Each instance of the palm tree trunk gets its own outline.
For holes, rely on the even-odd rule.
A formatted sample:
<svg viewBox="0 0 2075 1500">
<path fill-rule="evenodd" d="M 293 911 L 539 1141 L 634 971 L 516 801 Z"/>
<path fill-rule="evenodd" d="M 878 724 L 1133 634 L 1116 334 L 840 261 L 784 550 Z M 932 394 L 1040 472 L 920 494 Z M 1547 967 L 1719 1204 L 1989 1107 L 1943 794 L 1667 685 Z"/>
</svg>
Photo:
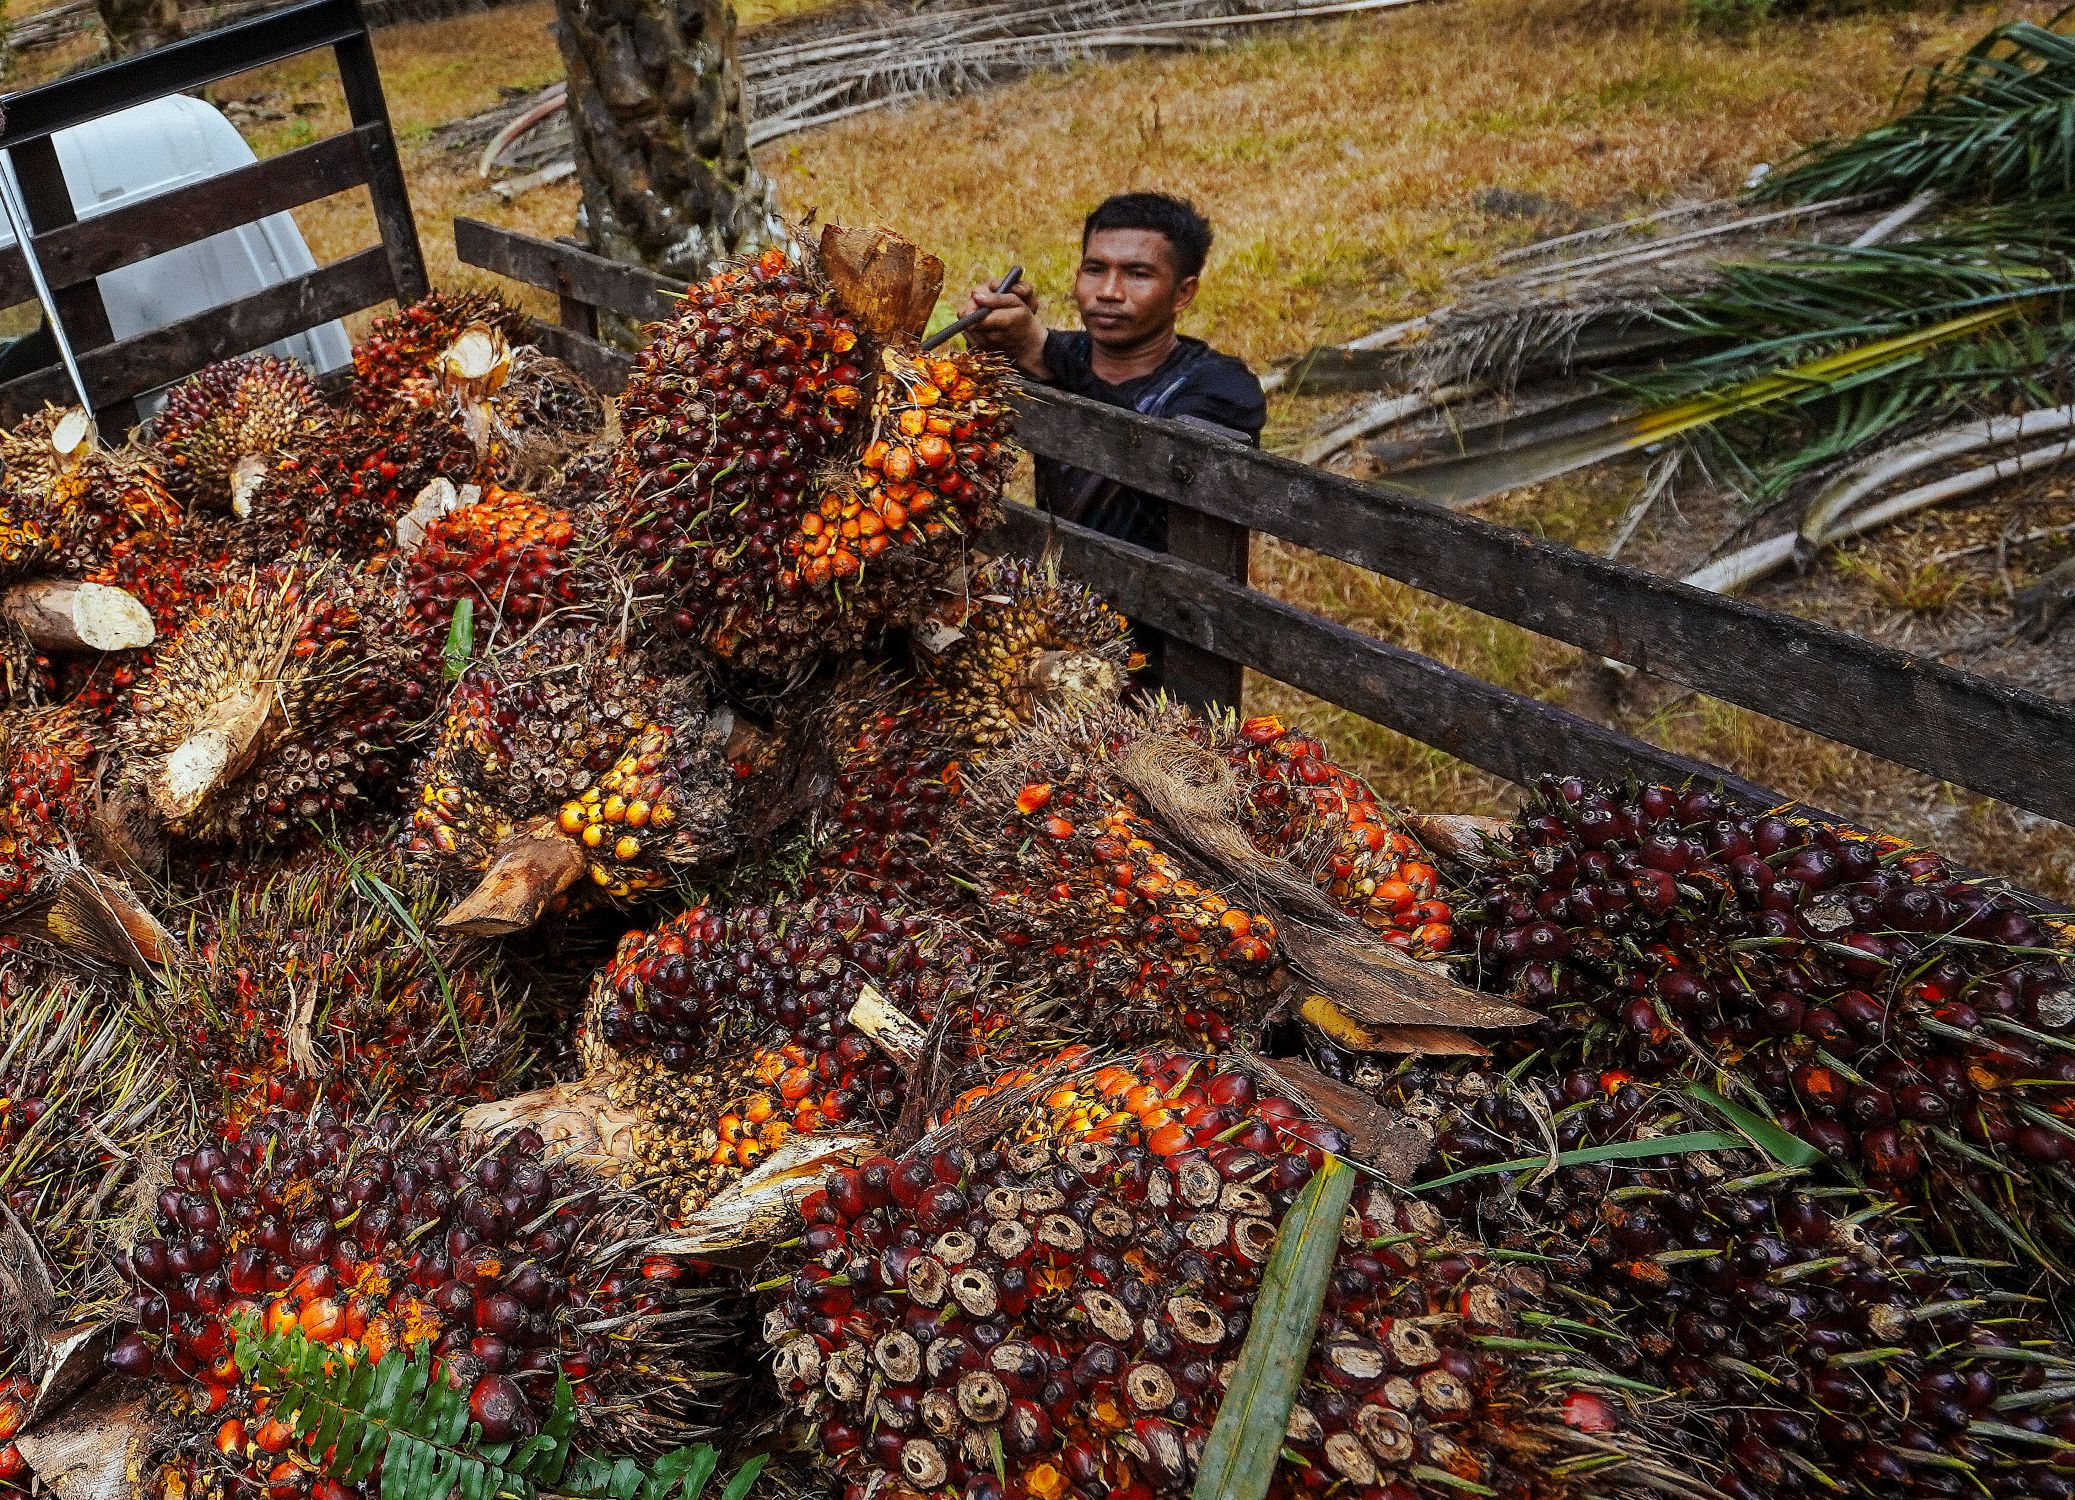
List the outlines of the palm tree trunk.
<svg viewBox="0 0 2075 1500">
<path fill-rule="evenodd" d="M 749 153 L 732 9 L 726 0 L 556 0 L 558 42 L 565 62 L 576 163 L 583 193 L 581 226 L 596 252 L 688 280 L 704 277 L 720 262 L 771 239 L 777 231 L 769 187 Z"/>
<path fill-rule="evenodd" d="M 96 0 L 96 8 L 115 56 L 125 56 L 149 50 L 179 39 L 183 34 L 178 0 Z"/>
</svg>

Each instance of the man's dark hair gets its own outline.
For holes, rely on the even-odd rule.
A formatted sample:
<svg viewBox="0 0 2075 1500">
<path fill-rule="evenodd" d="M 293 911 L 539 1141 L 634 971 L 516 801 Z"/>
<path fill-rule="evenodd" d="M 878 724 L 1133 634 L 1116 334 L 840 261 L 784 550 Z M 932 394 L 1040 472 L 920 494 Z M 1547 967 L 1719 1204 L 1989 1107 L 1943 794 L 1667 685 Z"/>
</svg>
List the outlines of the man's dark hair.
<svg viewBox="0 0 2075 1500">
<path fill-rule="evenodd" d="M 1186 199 L 1164 193 L 1138 192 L 1112 196 L 1099 205 L 1084 221 L 1083 238 L 1084 251 L 1092 234 L 1100 230 L 1122 229 L 1153 231 L 1165 237 L 1173 249 L 1178 279 L 1200 275 L 1213 240 L 1210 222 Z"/>
</svg>

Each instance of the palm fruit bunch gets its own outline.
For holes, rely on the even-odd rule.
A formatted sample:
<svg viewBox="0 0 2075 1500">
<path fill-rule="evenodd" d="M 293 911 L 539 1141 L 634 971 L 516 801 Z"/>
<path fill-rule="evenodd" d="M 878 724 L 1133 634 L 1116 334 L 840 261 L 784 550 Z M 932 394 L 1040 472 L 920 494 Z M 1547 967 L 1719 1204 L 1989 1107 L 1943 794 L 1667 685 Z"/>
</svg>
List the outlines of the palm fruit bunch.
<svg viewBox="0 0 2075 1500">
<path fill-rule="evenodd" d="M 894 891 L 934 908 L 958 901 L 940 850 L 945 817 L 962 795 L 965 762 L 999 747 L 1042 712 L 1069 713 L 1099 710 L 1120 698 L 1131 659 L 1125 622 L 1083 586 L 1059 577 L 1055 569 L 1016 558 L 996 558 L 973 570 L 911 629 L 915 667 L 913 682 L 864 673 L 837 686 L 841 707 L 832 724 L 833 782 L 814 832 L 809 884 L 820 888 Z"/>
<path fill-rule="evenodd" d="M 497 955 L 424 936 L 437 913 L 436 897 L 393 862 L 328 859 L 308 861 L 207 894 L 190 920 L 185 947 L 191 958 L 143 1000 L 191 1093 L 231 1130 L 276 1110 L 305 1114 L 322 1105 L 343 1118 L 366 1118 L 388 1107 L 416 1113 L 502 1097 L 521 1084 L 529 1050 L 517 999 Z"/>
<path fill-rule="evenodd" d="M 300 549 L 363 561 L 395 550 L 397 529 L 427 485 L 441 479 L 458 486 L 476 477 L 477 449 L 464 428 L 443 411 L 404 403 L 389 403 L 370 413 L 343 414 L 294 446 L 276 451 L 272 466 L 249 492 L 249 520 L 236 532 L 245 558 L 263 566 Z"/>
<path fill-rule="evenodd" d="M 1233 1065 L 1159 1052 L 1102 1063 L 1076 1050 L 963 1097 L 945 1123 L 902 1154 L 835 1171 L 802 1205 L 806 1226 L 766 1319 L 780 1390 L 809 1417 L 851 1500 L 956 1496 L 974 1500 L 1146 1500 L 1187 1495 L 1249 1323 L 1281 1221 L 1341 1135 Z M 1540 1271 L 1492 1257 L 1380 1180 L 1357 1188 L 1269 1495 L 1391 1500 L 1465 1493 L 1521 1500 L 1622 1493 L 1619 1408 L 1588 1391 L 1583 1357 L 1542 1355 L 1514 1310 L 1540 1293 Z"/>
<path fill-rule="evenodd" d="M 27 522 L 41 532 L 52 550 L 56 570 L 77 577 L 105 563 L 116 547 L 144 536 L 168 534 L 179 526 L 182 513 L 152 465 L 135 449 L 110 450 L 100 446 L 92 419 L 79 409 L 47 406 L 0 437 L 0 501 L 16 524 Z"/>
<path fill-rule="evenodd" d="M 1391 1082 L 1385 1096 L 1431 1118 L 1437 1134 L 1427 1176 L 1458 1179 L 1424 1191 L 1425 1201 L 1496 1249 L 1531 1258 L 1562 1293 L 1547 1303 L 1617 1376 L 1662 1394 L 1648 1405 L 1662 1443 L 1707 1462 L 1713 1491 L 1737 1500 L 1966 1495 L 2066 1500 L 2075 1492 L 2075 1351 L 2042 1326 L 2024 1302 L 1984 1286 L 1976 1264 L 1926 1256 L 1913 1221 L 1875 1194 L 1783 1169 L 1756 1149 L 1678 1149 L 1715 1124 L 1683 1090 L 1587 1069 L 1517 1078 L 1486 1071 L 1423 1079 L 1416 1064 Z M 1630 1148 L 1655 1138 L 1667 1146 L 1663 1155 L 1559 1165 L 1555 1154 Z M 1493 1171 L 1529 1158 L 1546 1167 Z"/>
<path fill-rule="evenodd" d="M 352 348 L 354 368 L 353 404 L 370 414 L 411 393 L 405 387 L 432 381 L 434 363 L 472 325 L 481 325 L 514 343 L 524 338 L 525 322 L 522 312 L 494 291 L 435 292 L 373 323 Z"/>
<path fill-rule="evenodd" d="M 913 599 L 914 580 L 939 569 L 930 559 L 930 544 L 981 529 L 991 516 L 1012 459 L 1007 443 L 1012 418 L 996 392 L 1007 371 L 985 356 L 964 353 L 943 357 L 883 347 L 871 405 L 873 439 L 858 456 L 854 470 L 829 487 L 818 507 L 802 515 L 786 545 L 800 581 L 815 590 L 843 584 L 892 584 L 888 597 Z M 902 565 L 918 555 L 926 571 L 919 573 Z"/>
<path fill-rule="evenodd" d="M 20 993 L 0 997 L 0 1202 L 33 1243 L 63 1307 L 88 1306 L 111 1288 L 109 1255 L 129 1208 L 129 1199 L 165 1140 L 187 1127 L 181 1099 L 122 1011 L 114 987 L 47 964 Z M 13 1295 L 34 1284 L 8 1278 L 9 1298 L 0 1301 L 0 1369 L 4 1369 L 16 1313 L 32 1324 L 56 1310 L 14 1306 Z M 11 1242 L 2 1253 L 19 1270 L 19 1244 Z"/>
<path fill-rule="evenodd" d="M 87 839 L 94 812 L 95 786 L 105 748 L 80 709 L 63 704 L 54 707 L 0 709 L 0 772 L 4 772 L 5 807 L 0 807 L 0 917 L 13 917 L 28 903 L 48 893 L 55 865 Z"/>
<path fill-rule="evenodd" d="M 969 573 L 961 590 L 933 609 L 919 635 L 933 635 L 944 643 L 933 651 L 923 642 L 915 652 L 916 677 L 924 694 L 939 706 L 964 743 L 979 750 L 999 747 L 1032 720 L 1040 706 L 1058 710 L 1103 705 L 1120 698 L 1132 660 L 1129 623 L 1085 585 L 1061 578 L 1053 565 L 1013 556 L 993 558 Z"/>
<path fill-rule="evenodd" d="M 171 1163 L 170 1176 L 123 1261 L 129 1329 L 107 1356 L 115 1370 L 190 1393 L 186 1432 L 164 1461 L 183 1489 L 241 1497 L 372 1497 L 382 1488 L 380 1470 L 353 1484 L 324 1476 L 324 1455 L 282 1431 L 234 1359 L 242 1337 L 297 1333 L 344 1367 L 430 1350 L 438 1378 L 464 1392 L 483 1444 L 528 1438 L 548 1414 L 558 1378 L 571 1383 L 580 1432 L 595 1451 L 655 1454 L 699 1433 L 714 1417 L 720 1339 L 728 1328 L 699 1264 L 649 1248 L 661 1224 L 651 1209 L 568 1162 L 546 1155 L 538 1136 L 524 1130 L 493 1146 L 404 1123 L 393 1113 L 353 1127 L 321 1109 L 314 1117 L 274 1113 L 237 1132 L 213 1134 Z"/>
<path fill-rule="evenodd" d="M 821 897 L 793 903 L 722 909 L 699 905 L 652 929 L 629 933 L 593 987 L 580 1045 L 591 1080 L 602 1082 L 608 1099 L 641 1121 L 633 1145 L 632 1173 L 655 1181 L 679 1213 L 687 1216 L 794 1136 L 839 1129 L 885 1131 L 897 1121 L 906 1096 L 903 1066 L 850 1017 L 869 990 L 918 1025 L 944 1021 L 948 1053 L 956 1060 L 971 1055 L 999 1021 L 980 998 L 972 947 L 961 933 L 944 923 L 873 901 Z"/>
<path fill-rule="evenodd" d="M 452 416 L 475 443 L 484 477 L 530 486 L 553 475 L 572 455 L 597 439 L 606 420 L 602 399 L 563 362 L 530 345 L 514 345 L 487 323 L 472 323 L 432 361 L 428 378 L 409 381 L 397 391 L 398 399 L 443 410 Z"/>
<path fill-rule="evenodd" d="M 810 889 L 897 896 L 938 909 L 955 909 L 959 892 L 948 880 L 941 849 L 945 818 L 962 793 L 964 770 L 959 748 L 944 729 L 940 715 L 877 675 L 853 686 L 851 696 L 832 726 L 833 763 L 830 789 L 814 819 L 811 868 L 805 882 Z"/>
<path fill-rule="evenodd" d="M 912 247 L 885 235 L 857 251 L 879 267 L 906 265 L 890 282 L 855 268 L 844 232 L 830 227 L 820 251 L 771 249 L 688 292 L 683 308 L 637 357 L 620 405 L 621 436 L 614 485 L 614 539 L 640 566 L 644 584 L 668 600 L 671 627 L 730 664 L 779 678 L 903 619 L 991 512 L 1008 466 L 1007 411 L 996 395 L 1005 371 L 974 355 L 940 360 L 920 353 L 911 330 L 927 312 Z"/>
<path fill-rule="evenodd" d="M 226 586 L 157 651 L 150 675 L 136 687 L 115 736 L 124 756 L 123 785 L 138 792 L 169 833 L 195 842 L 248 843 L 281 836 L 318 818 L 355 816 L 401 769 L 399 761 L 434 707 L 438 662 L 397 627 L 387 597 L 373 579 L 331 559 L 292 558 Z"/>
<path fill-rule="evenodd" d="M 1311 870 L 1319 886 L 1342 911 L 1362 922 L 1380 940 L 1424 959 L 1448 950 L 1453 938 L 1451 907 L 1442 896 L 1439 872 L 1411 833 L 1391 821 L 1373 790 L 1330 758 L 1319 741 L 1271 716 L 1256 716 L 1213 732 L 1213 739 L 1241 774 L 1246 790 L 1236 803 L 1239 820 L 1254 845 Z"/>
<path fill-rule="evenodd" d="M 310 447 L 333 421 L 331 411 L 305 369 L 296 362 L 265 354 L 253 354 L 213 364 L 171 389 L 150 437 L 167 487 L 188 506 L 227 510 L 241 517 L 249 514 L 251 495 L 282 454 Z"/>
<path fill-rule="evenodd" d="M 482 877 L 475 896 L 449 914 L 448 924 L 492 936 L 527 926 L 572 885 L 620 901 L 671 884 L 681 875 L 733 854 L 740 842 L 747 798 L 761 785 L 760 753 L 739 739 L 733 714 L 709 707 L 696 680 L 664 674 L 644 653 L 594 631 L 547 630 L 467 670 L 450 697 L 438 742 L 421 768 L 408 848 L 446 872 Z M 478 897 L 495 909 L 477 913 Z"/>
<path fill-rule="evenodd" d="M 602 441 L 592 443 L 569 456 L 540 487 L 538 498 L 543 502 L 574 512 L 601 511 L 608 502 L 616 463 L 616 448 Z"/>
<path fill-rule="evenodd" d="M 492 621 L 503 638 L 519 636 L 553 609 L 577 603 L 580 591 L 572 554 L 578 542 L 577 519 L 568 511 L 495 484 L 485 487 L 477 498 L 433 519 L 404 559 L 400 584 L 406 616 L 415 628 L 444 637 L 460 600 L 470 600 L 479 642 L 487 638 Z"/>
<path fill-rule="evenodd" d="M 1169 743 L 1191 723 L 1182 709 L 1159 707 L 1043 722 L 970 773 L 949 821 L 957 859 L 1013 972 L 1075 1006 L 1086 1033 L 1128 1041 L 1186 1037 L 1213 1048 L 1227 1045 L 1281 997 L 1288 978 L 1276 914 L 1236 886 L 1200 870 L 1171 831 L 1149 814 L 1144 799 L 1117 774 L 1119 757 L 1131 743 Z"/>
<path fill-rule="evenodd" d="M 2075 945 L 2066 929 L 2035 915 L 2004 890 L 1958 875 L 1941 857 L 1894 841 L 1737 809 L 1710 790 L 1596 787 L 1575 779 L 1549 784 L 1511 826 L 1496 865 L 1475 880 L 1480 958 L 1490 982 L 1507 986 L 1574 1037 L 1585 1060 L 1650 1078 L 1722 1071 L 1794 1133 L 1878 1189 L 1930 1207 L 1960 1237 L 2051 1257 L 2075 1244 Z"/>
</svg>

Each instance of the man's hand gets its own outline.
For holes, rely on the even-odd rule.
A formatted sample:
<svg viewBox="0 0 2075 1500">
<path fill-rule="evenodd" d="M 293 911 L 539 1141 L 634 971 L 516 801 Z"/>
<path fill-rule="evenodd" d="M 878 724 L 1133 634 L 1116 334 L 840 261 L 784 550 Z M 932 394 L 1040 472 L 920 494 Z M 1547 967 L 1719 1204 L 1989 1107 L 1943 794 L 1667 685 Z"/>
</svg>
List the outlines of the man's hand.
<svg viewBox="0 0 2075 1500">
<path fill-rule="evenodd" d="M 989 314 L 965 335 L 971 346 L 1004 356 L 1022 373 L 1039 380 L 1050 379 L 1044 356 L 1046 330 L 1038 318 L 1034 288 L 1026 281 L 1019 281 L 1010 291 L 1001 292 L 986 284 L 974 289 L 960 308 L 960 316 L 985 308 Z"/>
</svg>

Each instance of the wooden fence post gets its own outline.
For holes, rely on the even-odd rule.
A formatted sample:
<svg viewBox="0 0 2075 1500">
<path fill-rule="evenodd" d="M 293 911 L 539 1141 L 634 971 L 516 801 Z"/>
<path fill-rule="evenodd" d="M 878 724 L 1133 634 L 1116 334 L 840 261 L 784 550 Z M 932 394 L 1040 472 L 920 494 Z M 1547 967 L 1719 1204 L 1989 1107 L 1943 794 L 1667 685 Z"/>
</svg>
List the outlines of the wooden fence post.
<svg viewBox="0 0 2075 1500">
<path fill-rule="evenodd" d="M 1244 669 L 1241 664 L 1173 636 L 1164 637 L 1163 681 L 1168 694 L 1178 701 L 1207 714 L 1222 709 L 1241 711 Z M 1247 527 L 1175 504 L 1169 504 L 1168 553 L 1245 587 L 1249 580 L 1251 531 Z"/>
</svg>

